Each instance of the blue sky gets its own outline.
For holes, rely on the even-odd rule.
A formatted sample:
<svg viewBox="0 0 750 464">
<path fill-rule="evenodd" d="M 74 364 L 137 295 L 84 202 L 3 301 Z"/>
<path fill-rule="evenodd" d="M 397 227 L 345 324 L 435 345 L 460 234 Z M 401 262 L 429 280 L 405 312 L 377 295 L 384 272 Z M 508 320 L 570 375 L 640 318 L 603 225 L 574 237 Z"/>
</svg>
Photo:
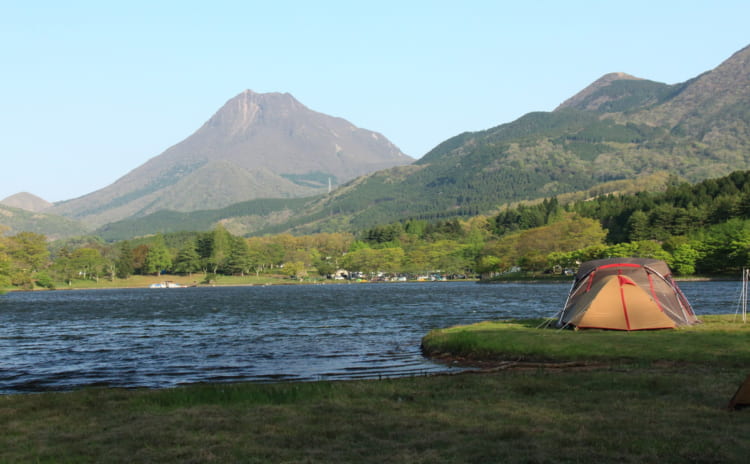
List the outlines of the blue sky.
<svg viewBox="0 0 750 464">
<path fill-rule="evenodd" d="M 549 111 L 605 73 L 619 71 L 670 84 L 684 81 L 713 68 L 750 42 L 749 1 L 513 1 L 391 1 L 367 2 L 337 1 L 145 1 L 113 2 L 73 1 L 0 2 L 0 199 L 25 190 L 50 201 L 70 199 L 102 188 L 194 132 L 226 101 L 246 89 L 261 92 L 289 92 L 312 110 L 344 118 L 360 127 L 381 132 L 410 156 L 418 159 L 441 141 L 465 131 L 480 130 L 509 122 L 531 111 Z"/>
</svg>

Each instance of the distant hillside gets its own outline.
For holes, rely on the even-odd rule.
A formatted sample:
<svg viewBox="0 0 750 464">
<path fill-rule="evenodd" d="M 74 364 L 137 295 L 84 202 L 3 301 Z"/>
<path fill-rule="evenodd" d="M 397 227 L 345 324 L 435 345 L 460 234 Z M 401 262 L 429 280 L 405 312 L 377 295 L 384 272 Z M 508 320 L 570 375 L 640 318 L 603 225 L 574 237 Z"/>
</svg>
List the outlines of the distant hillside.
<svg viewBox="0 0 750 464">
<path fill-rule="evenodd" d="M 9 235 L 14 235 L 20 232 L 32 232 L 41 234 L 52 240 L 87 234 L 90 231 L 84 225 L 77 221 L 60 216 L 42 213 L 37 213 L 0 204 L 0 229 L 6 226 L 9 230 L 3 232 Z"/>
<path fill-rule="evenodd" d="M 126 216 L 136 222 L 122 222 L 142 234 L 161 230 L 171 222 L 184 224 L 220 221 L 237 233 L 261 234 L 288 231 L 298 233 L 352 231 L 406 219 L 439 220 L 452 217 L 491 213 L 508 204 L 577 192 L 596 191 L 599 185 L 633 185 L 670 174 L 691 182 L 723 176 L 733 171 L 750 169 L 750 47 L 745 47 L 717 67 L 686 82 L 671 85 L 641 79 L 622 73 L 607 74 L 561 104 L 555 111 L 530 113 L 512 122 L 481 131 L 463 133 L 444 141 L 416 162 L 375 171 L 350 180 L 329 194 L 324 188 L 315 191 L 322 194 L 293 204 L 266 204 L 261 208 L 246 204 L 235 213 L 200 211 L 198 220 L 165 212 L 148 215 L 165 206 L 160 200 L 167 199 L 174 205 L 187 200 L 186 191 L 202 191 L 210 206 L 212 193 L 229 202 L 234 188 L 217 180 L 231 176 L 202 177 L 206 183 L 188 182 L 192 172 L 202 169 L 218 173 L 232 170 L 231 160 L 189 166 L 191 138 L 160 156 L 186 161 L 168 164 L 176 169 L 158 177 L 161 181 L 132 189 L 130 194 L 102 201 L 112 190 L 97 191 L 97 200 L 75 214 L 102 222 L 139 204 L 139 211 Z M 198 132 L 220 126 L 222 137 L 232 139 L 233 121 L 240 127 L 266 113 L 243 109 L 243 100 L 256 98 L 253 93 L 230 103 L 226 119 L 222 110 Z M 284 178 L 298 186 L 321 185 L 330 168 L 315 173 L 294 174 L 289 170 Z M 119 182 L 140 183 L 139 177 L 148 178 L 151 171 L 160 172 L 161 165 L 148 163 Z M 199 207 L 194 204 L 171 208 L 184 211 Z M 243 170 L 234 169 L 232 176 L 243 177 Z M 296 106 L 286 96 L 273 96 Z"/>
<path fill-rule="evenodd" d="M 0 201 L 0 205 L 4 205 L 10 207 L 17 208 L 33 212 L 41 212 L 53 206 L 53 204 L 39 197 L 27 192 L 22 192 L 8 197 Z"/>
<path fill-rule="evenodd" d="M 105 225 L 94 233 L 108 241 L 120 240 L 149 235 L 156 233 L 167 233 L 185 231 L 207 231 L 213 229 L 218 223 L 222 223 L 226 229 L 236 235 L 243 235 L 280 224 L 286 224 L 292 216 L 304 214 L 303 208 L 312 200 L 308 198 L 299 198 L 295 199 L 260 199 L 234 204 L 221 209 L 186 212 L 181 212 L 162 210 L 142 217 L 126 219 Z"/>
<path fill-rule="evenodd" d="M 360 175 L 390 167 L 413 162 L 381 134 L 356 127 L 344 119 L 332 117 L 310 110 L 288 94 L 273 93 L 263 94 L 246 91 L 230 100 L 194 134 L 137 168 L 108 187 L 76 199 L 56 204 L 53 211 L 97 226 L 127 218 L 143 216 L 160 210 L 191 211 L 225 207 L 231 204 L 258 198 L 289 198 L 310 196 L 327 191 L 330 183 L 336 186 Z"/>
<path fill-rule="evenodd" d="M 292 230 L 307 231 L 324 230 L 331 224 L 357 229 L 408 218 L 436 219 L 489 212 L 506 203 L 586 190 L 605 182 L 624 179 L 636 179 L 662 172 L 673 174 L 693 182 L 750 168 L 750 46 L 735 54 L 715 69 L 684 83 L 669 85 L 618 74 L 604 76 L 551 112 L 530 113 L 512 122 L 483 131 L 461 134 L 445 141 L 412 165 L 381 171 L 358 178 L 308 207 L 309 222 L 298 216 L 288 227 Z"/>
</svg>

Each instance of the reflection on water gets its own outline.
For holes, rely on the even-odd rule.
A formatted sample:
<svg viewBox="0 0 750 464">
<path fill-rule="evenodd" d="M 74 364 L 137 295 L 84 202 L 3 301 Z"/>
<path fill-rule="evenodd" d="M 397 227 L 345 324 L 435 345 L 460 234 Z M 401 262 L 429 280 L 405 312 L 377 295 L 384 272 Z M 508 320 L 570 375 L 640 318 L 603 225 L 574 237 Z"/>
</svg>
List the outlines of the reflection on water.
<svg viewBox="0 0 750 464">
<path fill-rule="evenodd" d="M 105 385 L 125 387 L 166 387 L 184 383 L 222 381 L 311 380 L 419 375 L 451 369 L 422 358 L 419 348 L 420 338 L 433 328 L 507 318 L 552 316 L 563 304 L 570 284 L 515 284 L 481 285 L 471 282 L 454 283 L 317 285 L 31 292 L 10 293 L 0 298 L 0 393 L 25 392 L 76 388 L 85 385 Z M 735 312 L 740 284 L 735 282 L 687 282 L 679 284 L 699 314 Z"/>
</svg>

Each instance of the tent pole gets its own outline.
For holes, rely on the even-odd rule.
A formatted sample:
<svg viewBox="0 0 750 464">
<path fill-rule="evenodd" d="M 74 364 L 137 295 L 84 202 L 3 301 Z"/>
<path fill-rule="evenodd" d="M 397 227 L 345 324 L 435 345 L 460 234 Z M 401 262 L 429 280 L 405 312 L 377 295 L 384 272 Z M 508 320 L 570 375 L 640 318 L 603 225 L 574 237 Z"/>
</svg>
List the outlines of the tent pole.
<svg viewBox="0 0 750 464">
<path fill-rule="evenodd" d="M 742 292 L 741 296 L 742 306 L 742 319 L 743 323 L 746 323 L 747 317 L 746 318 L 747 310 L 747 305 L 748 283 L 748 278 L 750 270 L 746 268 L 743 268 L 742 285 Z"/>
<path fill-rule="evenodd" d="M 747 323 L 747 309 L 748 287 L 748 278 L 750 275 L 750 269 L 743 268 L 742 291 L 741 299 L 742 303 L 742 319 L 743 323 Z"/>
<path fill-rule="evenodd" d="M 746 268 L 742 268 L 741 286 L 741 290 L 739 298 L 738 306 L 735 312 L 734 321 L 736 322 L 738 314 L 741 310 L 743 324 L 746 320 L 747 305 L 748 293 L 748 278 L 750 274 L 750 269 Z"/>
<path fill-rule="evenodd" d="M 565 310 L 567 308 L 571 295 L 572 295 L 576 285 L 577 281 L 574 279 L 570 289 L 564 305 L 562 309 L 558 312 L 559 315 L 557 325 L 559 326 L 561 325 Z"/>
<path fill-rule="evenodd" d="M 680 289 L 672 279 L 668 279 L 652 268 L 648 266 L 643 266 L 647 271 L 652 273 L 658 277 L 677 293 L 678 296 L 677 301 L 680 307 L 684 320 L 688 320 L 688 316 L 686 308 L 683 303 L 683 301 L 690 306 L 689 302 Z M 696 318 L 691 306 L 689 312 L 690 312 L 693 318 Z"/>
</svg>

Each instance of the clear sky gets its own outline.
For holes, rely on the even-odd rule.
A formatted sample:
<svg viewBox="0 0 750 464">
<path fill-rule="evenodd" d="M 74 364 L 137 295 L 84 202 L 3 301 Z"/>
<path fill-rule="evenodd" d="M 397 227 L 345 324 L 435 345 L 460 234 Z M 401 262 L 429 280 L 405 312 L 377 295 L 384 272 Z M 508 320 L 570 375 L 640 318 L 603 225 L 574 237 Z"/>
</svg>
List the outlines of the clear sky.
<svg viewBox="0 0 750 464">
<path fill-rule="evenodd" d="M 619 71 L 673 85 L 713 68 L 750 42 L 750 1 L 632 0 L 626 1 L 408 1 L 223 1 L 46 1 L 0 2 L 0 199 L 25 190 L 52 202 L 69 199 L 103 188 L 197 130 L 226 101 L 246 89 L 261 92 L 288 92 L 312 110 L 347 119 L 354 125 L 382 133 L 407 154 L 417 159 L 450 136 L 504 124 L 532 111 L 549 111 L 606 73 Z"/>
</svg>

